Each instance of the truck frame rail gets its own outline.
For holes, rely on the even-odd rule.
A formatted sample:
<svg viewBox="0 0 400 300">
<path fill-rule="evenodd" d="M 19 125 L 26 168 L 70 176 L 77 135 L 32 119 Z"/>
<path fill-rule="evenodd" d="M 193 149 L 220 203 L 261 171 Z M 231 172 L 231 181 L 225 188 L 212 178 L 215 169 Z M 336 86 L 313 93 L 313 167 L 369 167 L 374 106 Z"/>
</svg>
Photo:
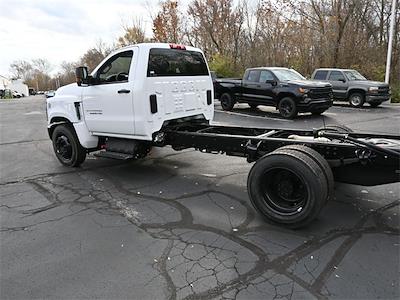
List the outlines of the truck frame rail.
<svg viewBox="0 0 400 300">
<path fill-rule="evenodd" d="M 317 151 L 330 164 L 336 181 L 369 186 L 397 182 L 399 181 L 400 157 L 400 136 L 396 135 L 368 133 L 350 132 L 348 128 L 333 126 L 311 130 L 264 128 L 250 128 L 201 124 L 191 122 L 169 126 L 164 130 L 156 134 L 154 140 L 156 146 L 170 145 L 175 150 L 180 150 L 191 148 L 207 153 L 224 154 L 234 156 L 246 157 L 248 162 L 256 161 L 265 155 L 285 146 L 292 145 L 302 145 Z"/>
</svg>

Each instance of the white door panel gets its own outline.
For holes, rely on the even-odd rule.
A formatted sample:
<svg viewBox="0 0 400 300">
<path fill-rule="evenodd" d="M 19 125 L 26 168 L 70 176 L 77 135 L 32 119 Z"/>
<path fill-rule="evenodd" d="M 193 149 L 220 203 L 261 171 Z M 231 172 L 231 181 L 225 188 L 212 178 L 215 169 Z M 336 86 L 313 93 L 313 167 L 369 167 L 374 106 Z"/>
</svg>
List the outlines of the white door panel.
<svg viewBox="0 0 400 300">
<path fill-rule="evenodd" d="M 89 131 L 96 132 L 127 134 L 134 134 L 134 116 L 132 100 L 132 91 L 128 94 L 124 93 L 120 94 L 117 92 L 120 90 L 132 90 L 132 84 L 132 83 L 127 82 L 125 83 L 121 83 L 97 85 L 85 87 L 83 98 L 83 107 L 85 118 Z"/>
<path fill-rule="evenodd" d="M 84 87 L 82 104 L 86 123 L 88 127 L 89 131 L 99 133 L 107 133 L 125 135 L 135 135 L 134 112 L 133 101 L 134 93 L 133 86 L 134 88 L 133 80 L 137 55 L 137 50 L 130 50 L 128 51 L 121 51 L 117 53 L 108 60 L 99 68 L 100 72 L 105 65 L 110 61 L 112 66 L 106 72 L 127 74 L 129 69 L 128 80 L 113 81 Z M 121 60 L 126 59 L 132 54 L 132 59 L 129 67 L 129 62 L 122 65 L 118 64 L 118 59 L 112 60 L 119 56 Z M 125 72 L 120 72 L 119 68 L 123 68 Z M 103 73 L 104 76 L 109 74 Z"/>
</svg>

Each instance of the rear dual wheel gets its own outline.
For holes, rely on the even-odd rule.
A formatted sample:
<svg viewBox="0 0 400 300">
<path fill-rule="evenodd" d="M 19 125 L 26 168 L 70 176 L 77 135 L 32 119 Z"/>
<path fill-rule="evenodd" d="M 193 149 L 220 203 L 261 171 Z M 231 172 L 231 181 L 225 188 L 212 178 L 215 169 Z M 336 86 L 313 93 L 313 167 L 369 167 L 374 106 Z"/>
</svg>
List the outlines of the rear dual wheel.
<svg viewBox="0 0 400 300">
<path fill-rule="evenodd" d="M 317 152 L 309 147 L 297 145 L 293 145 L 280 148 L 275 151 L 264 156 L 256 162 L 249 173 L 247 185 L 250 199 L 255 208 L 270 222 L 286 226 L 292 228 L 297 228 L 305 226 L 315 219 L 327 201 L 332 196 L 334 183 L 332 172 L 326 160 Z"/>
</svg>

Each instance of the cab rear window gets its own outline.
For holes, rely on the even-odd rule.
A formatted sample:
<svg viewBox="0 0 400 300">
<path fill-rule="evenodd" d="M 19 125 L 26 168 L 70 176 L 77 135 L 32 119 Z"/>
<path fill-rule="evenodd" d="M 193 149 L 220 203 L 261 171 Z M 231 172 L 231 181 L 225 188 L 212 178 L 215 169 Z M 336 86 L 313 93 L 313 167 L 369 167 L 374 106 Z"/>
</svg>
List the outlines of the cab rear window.
<svg viewBox="0 0 400 300">
<path fill-rule="evenodd" d="M 154 48 L 150 50 L 148 64 L 147 77 L 178 76 L 208 76 L 209 74 L 207 66 L 203 56 L 201 52 L 176 49 Z"/>
</svg>

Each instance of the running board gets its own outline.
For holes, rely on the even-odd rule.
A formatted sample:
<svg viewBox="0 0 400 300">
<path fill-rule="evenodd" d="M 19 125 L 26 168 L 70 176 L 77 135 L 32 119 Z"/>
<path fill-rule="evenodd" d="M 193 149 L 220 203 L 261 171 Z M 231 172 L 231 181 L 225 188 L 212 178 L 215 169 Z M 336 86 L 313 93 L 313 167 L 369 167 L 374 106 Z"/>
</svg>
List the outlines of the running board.
<svg viewBox="0 0 400 300">
<path fill-rule="evenodd" d="M 108 151 L 100 151 L 102 152 L 94 153 L 94 156 L 98 157 L 114 159 L 121 160 L 126 160 L 134 158 L 134 155 L 130 154 L 116 152 Z"/>
</svg>

